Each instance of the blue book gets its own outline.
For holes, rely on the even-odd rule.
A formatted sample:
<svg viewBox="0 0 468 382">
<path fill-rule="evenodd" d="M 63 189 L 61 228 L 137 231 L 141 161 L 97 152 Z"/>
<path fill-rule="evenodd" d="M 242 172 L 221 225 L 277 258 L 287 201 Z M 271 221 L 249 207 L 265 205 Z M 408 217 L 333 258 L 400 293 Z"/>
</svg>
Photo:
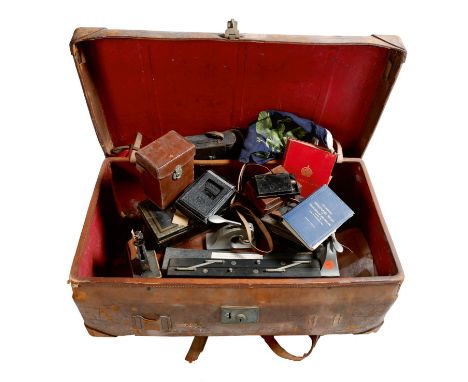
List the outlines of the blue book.
<svg viewBox="0 0 468 382">
<path fill-rule="evenodd" d="M 314 250 L 333 233 L 345 222 L 355 214 L 327 185 L 324 185 L 283 216 L 283 224 L 310 250 Z"/>
</svg>

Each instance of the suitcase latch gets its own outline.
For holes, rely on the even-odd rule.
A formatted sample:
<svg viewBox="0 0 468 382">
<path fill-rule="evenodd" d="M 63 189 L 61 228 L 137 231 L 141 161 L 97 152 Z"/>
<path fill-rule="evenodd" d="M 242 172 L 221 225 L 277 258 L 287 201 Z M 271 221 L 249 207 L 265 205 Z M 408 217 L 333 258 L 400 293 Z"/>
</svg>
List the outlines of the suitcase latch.
<svg viewBox="0 0 468 382">
<path fill-rule="evenodd" d="M 226 306 L 221 306 L 221 323 L 230 324 L 236 324 L 257 323 L 259 320 L 259 307 L 248 307 Z"/>
<path fill-rule="evenodd" d="M 231 20 L 227 22 L 227 28 L 225 32 L 224 37 L 231 40 L 238 40 L 240 37 L 239 30 L 238 32 L 237 25 L 237 21 L 233 19 L 231 19 Z"/>
</svg>

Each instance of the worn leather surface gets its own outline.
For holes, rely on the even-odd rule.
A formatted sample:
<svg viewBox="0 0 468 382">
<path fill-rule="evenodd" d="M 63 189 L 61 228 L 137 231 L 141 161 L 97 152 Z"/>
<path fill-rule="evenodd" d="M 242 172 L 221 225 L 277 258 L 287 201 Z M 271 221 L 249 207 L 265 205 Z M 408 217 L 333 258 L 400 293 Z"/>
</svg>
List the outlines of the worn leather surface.
<svg viewBox="0 0 468 382">
<path fill-rule="evenodd" d="M 195 146 L 175 131 L 172 130 L 147 145 L 136 152 L 136 164 L 157 179 L 163 179 L 171 176 L 176 166 L 180 165 L 182 166 L 193 161 L 195 153 Z"/>
<path fill-rule="evenodd" d="M 108 156 L 114 146 L 131 144 L 140 130 L 148 141 L 158 138 L 173 128 L 185 135 L 246 125 L 256 118 L 259 110 L 279 106 L 329 127 L 343 146 L 344 155 L 359 157 L 365 151 L 407 53 L 398 38 L 387 37 L 244 36 L 240 41 L 226 41 L 215 34 L 114 31 L 101 28 L 77 30 L 70 45 L 91 117 L 103 150 Z M 109 189 L 119 189 L 120 205 L 131 205 L 142 191 L 134 183 L 126 183 L 111 174 L 110 164 L 117 164 L 116 159 L 105 159 L 89 207 L 70 275 L 73 297 L 91 335 L 281 335 L 281 334 L 363 333 L 382 324 L 386 313 L 397 297 L 404 276 L 363 162 L 358 159 L 345 159 L 343 164 L 335 166 L 334 182 L 348 204 L 359 208 L 358 223 L 368 241 L 377 271 L 376 277 L 343 277 L 334 279 L 295 280 L 153 279 L 137 280 L 118 272 L 114 266 L 119 257 L 118 239 L 128 233 L 119 227 L 119 214 L 110 214 L 116 207 Z M 226 325 L 220 322 L 220 306 L 226 305 L 259 307 L 261 320 L 253 324 Z M 156 165 L 152 175 L 145 171 L 154 183 L 161 173 L 167 175 L 174 170 Z M 167 190 L 174 184 L 163 174 L 159 196 L 172 196 Z M 236 163 L 222 162 L 222 171 L 228 173 Z M 204 166 L 213 166 L 205 160 Z"/>
<path fill-rule="evenodd" d="M 194 166 L 193 162 L 195 153 L 195 146 L 175 131 L 170 131 L 136 152 L 136 163 L 141 172 L 141 177 L 144 189 L 147 195 L 159 208 L 164 209 L 170 205 L 184 190 L 190 184 L 194 182 Z M 175 178 L 173 175 L 177 168 L 181 171 L 180 178 Z"/>
</svg>

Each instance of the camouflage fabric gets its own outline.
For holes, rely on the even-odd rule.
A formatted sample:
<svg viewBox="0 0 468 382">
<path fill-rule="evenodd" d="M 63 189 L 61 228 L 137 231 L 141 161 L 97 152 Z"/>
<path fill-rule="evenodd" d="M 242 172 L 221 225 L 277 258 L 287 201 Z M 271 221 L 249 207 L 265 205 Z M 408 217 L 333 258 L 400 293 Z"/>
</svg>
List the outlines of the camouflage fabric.
<svg viewBox="0 0 468 382">
<path fill-rule="evenodd" d="M 264 163 L 272 159 L 281 157 L 284 152 L 288 139 L 292 138 L 307 141 L 311 141 L 312 137 L 317 137 L 322 144 L 327 145 L 327 130 L 311 121 L 297 116 L 291 113 L 272 110 L 266 110 L 259 113 L 257 121 L 249 126 L 247 136 L 239 158 L 240 161 L 245 163 L 249 162 Z"/>
<path fill-rule="evenodd" d="M 262 139 L 257 137 L 259 136 L 263 137 L 267 146 L 272 150 L 269 154 L 281 154 L 284 150 L 287 144 L 288 138 L 303 139 L 306 137 L 307 133 L 305 130 L 293 122 L 291 118 L 287 116 L 282 116 L 277 114 L 273 114 L 273 119 L 268 111 L 261 111 L 259 114 L 256 124 L 257 139 L 260 140 Z"/>
</svg>

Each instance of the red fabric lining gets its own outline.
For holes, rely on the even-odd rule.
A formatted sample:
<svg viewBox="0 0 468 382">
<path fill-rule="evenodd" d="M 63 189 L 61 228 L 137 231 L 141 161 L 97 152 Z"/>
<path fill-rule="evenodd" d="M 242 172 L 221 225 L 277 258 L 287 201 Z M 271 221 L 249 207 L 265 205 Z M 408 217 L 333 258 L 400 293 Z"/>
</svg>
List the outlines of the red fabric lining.
<svg viewBox="0 0 468 382">
<path fill-rule="evenodd" d="M 223 130 L 232 127 L 245 127 L 256 119 L 259 111 L 266 109 L 277 109 L 295 113 L 300 116 L 309 118 L 330 129 L 341 143 L 347 156 L 360 155 L 358 147 L 366 126 L 366 120 L 382 80 L 388 57 L 388 48 L 364 45 L 312 45 L 265 42 L 199 40 L 154 40 L 121 38 L 117 39 L 108 38 L 83 42 L 87 65 L 98 90 L 114 146 L 125 145 L 133 143 L 137 130 L 143 133 L 145 144 L 172 129 L 187 135 L 212 130 Z"/>
<path fill-rule="evenodd" d="M 85 241 L 85 244 L 82 256 L 80 260 L 78 272 L 78 277 L 90 277 L 95 275 L 95 269 L 103 267 L 106 261 L 104 225 L 102 214 L 102 210 L 99 203 L 94 212 L 88 235 Z"/>
<path fill-rule="evenodd" d="M 371 251 L 375 267 L 379 276 L 388 276 L 395 275 L 398 271 L 397 266 L 380 219 L 368 183 L 364 181 L 365 175 L 361 164 L 357 162 L 345 162 L 340 164 L 336 164 L 333 171 L 333 176 L 330 186 L 354 211 L 356 215 L 345 224 L 350 223 L 358 227 L 363 231 Z"/>
<path fill-rule="evenodd" d="M 99 186 L 99 195 L 85 242 L 83 253 L 79 263 L 78 272 L 78 277 L 109 276 L 131 276 L 131 271 L 129 267 L 126 249 L 126 243 L 130 238 L 130 230 L 134 228 L 133 224 L 137 209 L 137 203 L 145 198 L 135 166 L 126 161 L 111 163 L 107 162 Z"/>
</svg>

